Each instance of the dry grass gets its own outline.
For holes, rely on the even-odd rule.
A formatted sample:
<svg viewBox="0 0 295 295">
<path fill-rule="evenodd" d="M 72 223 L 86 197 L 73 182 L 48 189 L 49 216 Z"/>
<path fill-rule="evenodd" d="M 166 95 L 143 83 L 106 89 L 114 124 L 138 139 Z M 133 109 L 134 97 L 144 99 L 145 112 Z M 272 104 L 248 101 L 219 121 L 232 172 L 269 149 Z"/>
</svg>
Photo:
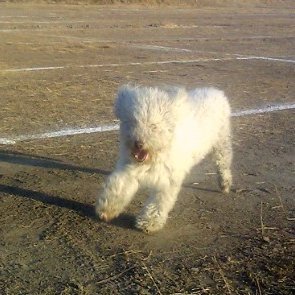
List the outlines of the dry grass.
<svg viewBox="0 0 295 295">
<path fill-rule="evenodd" d="M 132 4 L 136 4 L 148 6 L 159 5 L 168 5 L 191 6 L 199 7 L 216 6 L 230 6 L 234 5 L 241 6 L 247 6 L 255 4 L 266 5 L 280 5 L 280 6 L 285 4 L 289 6 L 293 4 L 293 0 L 249 0 L 245 1 L 241 0 L 184 0 L 186 1 L 180 0 L 33 0 L 29 1 L 23 0 L 6 0 L 6 2 L 19 2 L 26 3 L 30 2 L 37 3 L 53 3 L 76 4 L 89 4 L 110 5 L 114 4 L 119 5 Z"/>
<path fill-rule="evenodd" d="M 256 295 L 266 294 L 271 295 L 284 295 L 291 294 L 294 289 L 293 275 L 294 271 L 294 260 L 293 241 L 277 232 L 272 232 L 271 240 L 266 242 L 261 237 L 259 232 L 248 237 L 237 247 L 223 251 L 213 250 L 211 255 L 202 255 L 194 251 L 193 246 L 188 246 L 185 252 L 170 251 L 166 252 L 146 252 L 138 249 L 118 250 L 103 258 L 104 262 L 108 264 L 111 275 L 99 273 L 93 283 L 100 286 L 101 294 L 106 294 L 110 289 L 114 294 L 118 294 L 123 290 L 125 294 L 208 294 L 223 295 L 227 294 Z"/>
</svg>

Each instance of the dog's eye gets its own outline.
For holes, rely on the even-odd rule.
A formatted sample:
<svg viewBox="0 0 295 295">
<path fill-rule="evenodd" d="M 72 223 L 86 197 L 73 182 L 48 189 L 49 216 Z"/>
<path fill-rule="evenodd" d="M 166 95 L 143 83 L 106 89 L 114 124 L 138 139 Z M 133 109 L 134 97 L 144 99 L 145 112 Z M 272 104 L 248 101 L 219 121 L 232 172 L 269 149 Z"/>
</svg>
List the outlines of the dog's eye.
<svg viewBox="0 0 295 295">
<path fill-rule="evenodd" d="M 156 129 L 157 131 L 157 125 L 155 124 L 151 124 L 150 126 L 151 130 L 155 131 Z"/>
<path fill-rule="evenodd" d="M 125 120 L 120 122 L 125 126 L 132 127 L 136 125 L 136 121 L 134 120 Z"/>
</svg>

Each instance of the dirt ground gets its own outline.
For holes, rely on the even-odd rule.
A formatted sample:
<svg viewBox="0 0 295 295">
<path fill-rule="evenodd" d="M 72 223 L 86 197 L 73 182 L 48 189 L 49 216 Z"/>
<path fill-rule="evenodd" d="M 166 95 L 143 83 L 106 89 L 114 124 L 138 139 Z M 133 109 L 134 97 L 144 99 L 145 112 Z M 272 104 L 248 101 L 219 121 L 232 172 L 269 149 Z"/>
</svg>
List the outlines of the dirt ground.
<svg viewBox="0 0 295 295">
<path fill-rule="evenodd" d="M 21 140 L 22 136 L 29 136 L 69 128 L 84 128 L 114 121 L 112 108 L 117 86 L 130 81 L 146 85 L 216 86 L 224 90 L 229 97 L 233 111 L 263 108 L 268 105 L 294 105 L 295 81 L 295 38 L 294 5 L 273 5 L 264 1 L 255 1 L 250 5 L 238 8 L 233 6 L 195 8 L 124 6 L 12 4 L 0 3 L 0 151 L 0 294 L 260 294 L 294 294 L 294 224 L 295 220 L 294 181 L 294 157 L 295 123 L 294 108 L 275 112 L 233 117 L 234 175 L 234 188 L 228 196 L 221 194 L 218 189 L 214 167 L 209 158 L 195 168 L 185 181 L 177 203 L 164 229 L 157 234 L 147 235 L 135 230 L 133 226 L 135 216 L 141 207 L 146 193 L 139 193 L 132 203 L 118 219 L 109 224 L 102 223 L 94 216 L 93 205 L 104 180 L 114 167 L 118 151 L 118 135 L 116 131 L 41 139 Z M 15 144 L 5 144 L 4 139 L 18 139 Z"/>
</svg>

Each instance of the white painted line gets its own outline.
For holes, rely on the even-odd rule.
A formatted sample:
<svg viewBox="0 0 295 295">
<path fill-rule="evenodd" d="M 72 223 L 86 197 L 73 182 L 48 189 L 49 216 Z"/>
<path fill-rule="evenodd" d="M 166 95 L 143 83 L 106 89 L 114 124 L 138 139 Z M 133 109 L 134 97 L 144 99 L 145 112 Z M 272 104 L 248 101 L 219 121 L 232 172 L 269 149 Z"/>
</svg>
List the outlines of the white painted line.
<svg viewBox="0 0 295 295">
<path fill-rule="evenodd" d="M 187 49 L 181 48 L 170 47 L 166 46 L 148 45 L 131 45 L 132 47 L 140 49 L 151 50 L 169 51 L 184 52 L 194 52 L 194 50 Z"/>
<path fill-rule="evenodd" d="M 63 69 L 68 67 L 70 66 L 52 66 L 48 67 L 37 67 L 27 68 L 11 69 L 3 70 L 1 71 L 8 72 L 15 72 L 32 71 L 37 71 L 52 70 Z"/>
<path fill-rule="evenodd" d="M 255 109 L 243 110 L 234 112 L 230 115 L 233 117 L 239 117 L 251 115 L 261 114 L 273 112 L 277 111 L 286 110 L 295 109 L 295 103 L 291 103 L 289 104 L 275 105 L 271 105 L 260 108 Z"/>
<path fill-rule="evenodd" d="M 250 58 L 260 60 L 264 60 L 275 61 L 289 63 L 295 63 L 295 60 L 288 59 L 276 58 L 269 57 L 257 56 L 250 56 L 248 57 L 241 57 L 239 58 L 240 60 L 244 59 L 248 59 Z"/>
<path fill-rule="evenodd" d="M 23 135 L 13 138 L 0 138 L 0 144 L 14 144 L 18 142 L 30 140 L 53 138 L 61 137 L 73 135 L 83 134 L 98 133 L 117 130 L 119 129 L 119 125 L 117 124 L 105 124 L 107 125 L 102 125 L 95 127 L 82 128 L 74 129 L 63 129 L 58 131 L 42 133 L 30 135 Z"/>
<path fill-rule="evenodd" d="M 33 29 L 24 29 L 26 28 L 22 29 L 16 28 L 14 29 L 0 29 L 1 34 L 2 33 L 6 33 L 21 32 L 32 31 L 33 35 L 34 34 L 37 32 L 52 31 L 56 30 L 56 28 L 45 28 L 47 29 L 38 28 L 31 30 Z"/>
<path fill-rule="evenodd" d="M 216 54 L 220 54 L 220 52 L 212 51 L 206 51 L 194 50 L 183 48 L 179 48 L 166 46 L 148 45 L 143 44 L 141 45 L 132 45 L 132 47 L 142 49 L 150 50 L 171 51 L 181 52 L 198 53 L 202 52 L 205 53 Z M 260 56 L 249 56 L 241 54 L 231 53 L 223 53 L 225 52 L 221 53 L 227 56 L 236 56 L 238 60 L 252 60 L 250 59 L 265 60 L 274 61 L 290 63 L 295 63 L 295 60 L 279 58 L 268 57 Z"/>
<path fill-rule="evenodd" d="M 178 64 L 186 63 L 207 62 L 214 61 L 235 60 L 240 58 L 238 57 L 234 57 L 232 58 L 213 58 L 205 59 L 183 60 L 171 60 L 161 61 L 141 62 L 119 63 L 104 64 L 82 65 L 72 65 L 58 66 L 40 67 L 18 68 L 12 69 L 8 69 L 0 70 L 0 71 L 5 72 L 19 72 L 36 71 L 53 70 L 71 68 L 85 68 L 106 67 L 111 67 L 132 66 L 143 66 L 147 65 L 164 64 L 173 64 L 177 63 Z"/>
<path fill-rule="evenodd" d="M 141 62 L 119 63 L 104 64 L 82 65 L 72 65 L 58 66 L 38 67 L 18 68 L 10 69 L 6 69 L 0 70 L 0 72 L 23 72 L 38 71 L 53 70 L 73 68 L 85 68 L 108 67 L 112 67 L 135 66 L 159 65 L 168 64 L 183 64 L 190 63 L 207 62 L 220 61 L 243 60 L 266 60 L 280 62 L 291 63 L 295 63 L 295 60 L 278 58 L 267 57 L 259 56 L 233 56 L 235 57 L 217 58 L 203 58 L 188 60 L 171 60 L 161 61 Z"/>
<path fill-rule="evenodd" d="M 0 16 L 0 18 L 26 18 L 29 16 Z"/>
<path fill-rule="evenodd" d="M 11 138 L 0 138 L 0 144 L 5 145 L 11 145 L 24 141 L 44 139 L 62 137 L 67 136 L 71 136 L 81 134 L 86 134 L 116 131 L 120 128 L 118 123 L 116 124 L 109 124 L 101 125 L 94 127 L 83 128 L 73 129 L 62 129 L 58 131 L 42 133 L 29 135 L 23 135 Z M 266 106 L 259 108 L 237 111 L 232 113 L 231 116 L 234 117 L 248 116 L 251 115 L 268 113 L 278 111 L 286 110 L 295 109 L 295 103 L 290 103 L 288 104 L 274 105 Z"/>
<path fill-rule="evenodd" d="M 55 20 L 49 21 L 32 21 L 30 20 L 22 22 L 20 21 L 1 21 L 0 19 L 0 24 L 67 24 L 71 25 L 77 23 L 89 23 L 89 21 L 83 20 L 77 20 L 59 21 L 53 21 Z"/>
<path fill-rule="evenodd" d="M 16 141 L 11 139 L 4 138 L 0 138 L 0 144 L 5 145 L 11 145 L 16 144 Z"/>
<path fill-rule="evenodd" d="M 77 41 L 88 43 L 123 43 L 123 41 L 115 41 L 103 39 L 93 38 L 89 37 L 89 38 L 75 36 L 65 35 L 47 34 L 45 35 L 41 35 L 44 37 L 59 38 L 63 41 L 66 39 L 79 40 Z"/>
</svg>

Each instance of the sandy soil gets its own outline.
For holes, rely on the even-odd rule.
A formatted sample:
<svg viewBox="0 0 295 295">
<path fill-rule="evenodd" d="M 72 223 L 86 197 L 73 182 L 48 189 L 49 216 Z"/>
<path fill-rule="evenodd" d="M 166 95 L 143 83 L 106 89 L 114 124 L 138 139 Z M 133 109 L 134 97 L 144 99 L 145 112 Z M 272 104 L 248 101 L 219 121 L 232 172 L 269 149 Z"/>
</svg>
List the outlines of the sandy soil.
<svg viewBox="0 0 295 295">
<path fill-rule="evenodd" d="M 195 168 L 185 181 L 177 203 L 164 230 L 150 237 L 133 228 L 134 217 L 139 210 L 145 197 L 144 192 L 139 194 L 123 215 L 110 224 L 101 223 L 93 214 L 93 204 L 104 180 L 114 167 L 118 151 L 117 131 L 46 139 L 19 141 L 15 144 L 0 146 L 0 294 L 293 294 L 294 288 L 294 156 L 295 122 L 294 109 L 276 112 L 233 118 L 234 172 L 234 189 L 227 197 L 218 191 L 214 167 L 208 158 Z M 186 8 L 165 7 L 165 9 L 140 7 L 0 4 L 0 138 L 12 138 L 68 128 L 88 127 L 113 122 L 112 104 L 118 85 L 131 81 L 148 85 L 215 86 L 225 90 L 234 111 L 259 108 L 271 104 L 294 104 L 294 77 L 295 43 L 294 6 L 275 6 L 255 2 L 238 10 L 234 7 Z"/>
</svg>

